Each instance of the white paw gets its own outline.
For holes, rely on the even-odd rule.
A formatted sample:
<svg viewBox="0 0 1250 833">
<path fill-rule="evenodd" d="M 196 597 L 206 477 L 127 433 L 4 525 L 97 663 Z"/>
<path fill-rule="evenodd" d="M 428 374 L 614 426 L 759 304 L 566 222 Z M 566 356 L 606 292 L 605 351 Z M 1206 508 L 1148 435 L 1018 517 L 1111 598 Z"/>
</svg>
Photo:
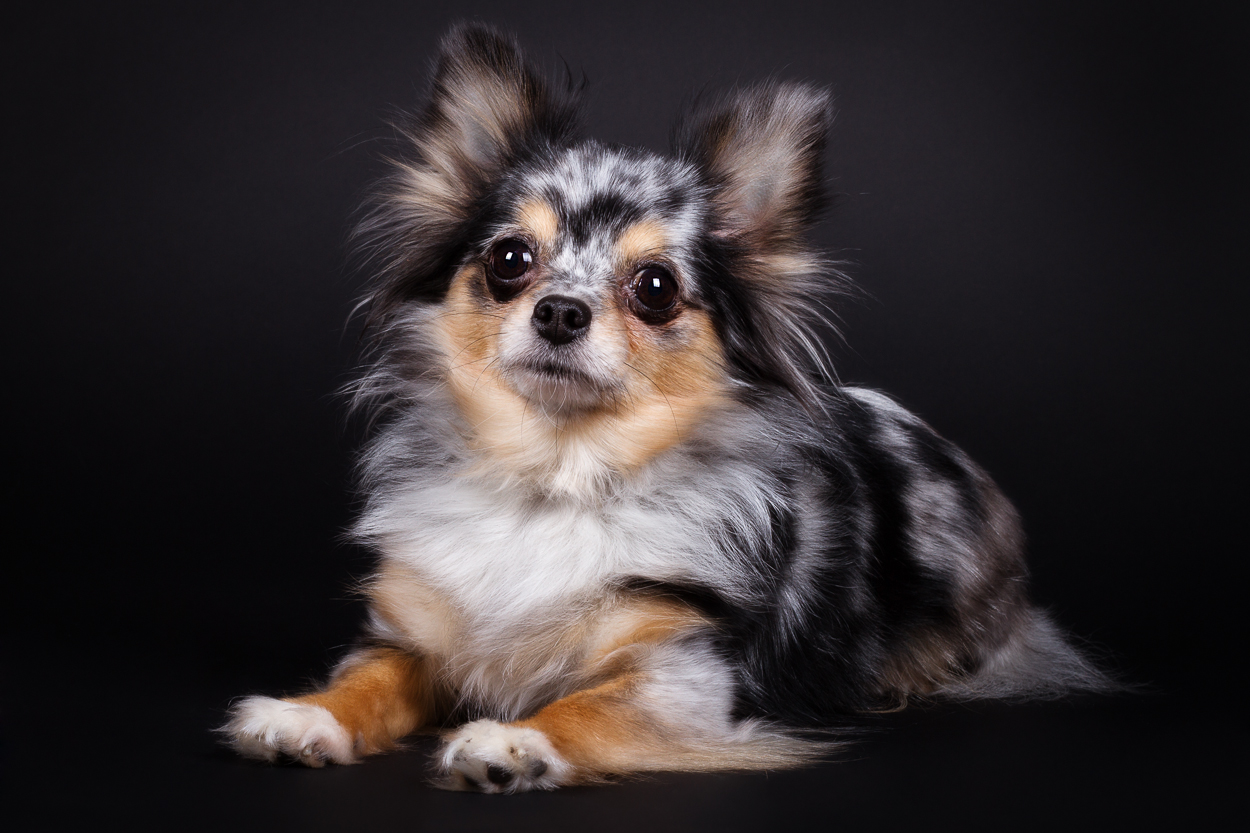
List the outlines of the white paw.
<svg viewBox="0 0 1250 833">
<path fill-rule="evenodd" d="M 490 720 L 479 720 L 462 726 L 449 736 L 439 756 L 439 767 L 445 779 L 439 786 L 457 790 L 475 790 L 487 793 L 512 793 L 539 789 L 550 790 L 568 782 L 573 768 L 558 755 L 543 733 L 537 730 L 506 725 Z"/>
<path fill-rule="evenodd" d="M 321 767 L 328 761 L 340 764 L 356 763 L 356 758 L 352 737 L 324 707 L 298 704 L 263 696 L 250 696 L 231 708 L 231 718 L 219 731 L 226 736 L 231 746 L 243 756 L 272 762 L 282 755 L 311 767 Z"/>
</svg>

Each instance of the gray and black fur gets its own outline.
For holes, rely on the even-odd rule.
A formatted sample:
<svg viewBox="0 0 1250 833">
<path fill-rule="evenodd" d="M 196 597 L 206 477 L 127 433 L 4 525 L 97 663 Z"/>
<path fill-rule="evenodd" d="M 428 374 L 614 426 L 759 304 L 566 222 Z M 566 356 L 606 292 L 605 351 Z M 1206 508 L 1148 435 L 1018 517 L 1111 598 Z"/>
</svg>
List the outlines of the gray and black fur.
<svg viewBox="0 0 1250 833">
<path fill-rule="evenodd" d="M 836 274 L 763 275 L 776 252 L 809 254 L 800 238 L 825 205 L 821 171 L 830 116 L 826 94 L 808 86 L 770 83 L 700 104 L 673 130 L 673 160 L 578 139 L 573 89 L 545 84 L 506 39 L 485 28 L 469 27 L 451 34 L 437 65 L 432 102 L 404 131 L 419 159 L 440 124 L 450 83 L 467 63 L 516 79 L 529 115 L 487 165 L 464 160 L 459 202 L 438 207 L 446 224 L 409 223 L 387 192 L 360 231 L 384 269 L 368 305 L 383 350 L 391 350 L 360 389 L 384 408 L 438 396 L 422 381 L 429 372 L 392 319 L 412 305 L 438 304 L 458 264 L 483 246 L 492 225 L 532 180 L 566 167 L 614 167 L 614 181 L 574 207 L 557 208 L 568 236 L 583 242 L 594 232 L 619 229 L 649 212 L 667 218 L 688 210 L 702 222 L 693 259 L 699 266 L 698 302 L 712 314 L 736 383 L 738 407 L 724 440 L 711 429 L 656 465 L 678 480 L 692 470 L 707 478 L 730 466 L 747 466 L 768 496 L 768 510 L 747 527 L 713 517 L 699 520 L 724 526 L 722 541 L 737 572 L 732 590 L 710 581 L 672 581 L 656 576 L 621 576 L 618 583 L 632 592 L 673 594 L 707 611 L 721 625 L 716 642 L 738 669 L 738 712 L 806 727 L 830 725 L 841 714 L 875 709 L 911 695 L 1042 697 L 1108 687 L 1108 679 L 1072 648 L 1049 618 L 1027 599 L 1023 536 L 1016 512 L 984 471 L 927 425 L 880 393 L 816 382 L 820 356 L 812 349 L 813 315 L 842 279 Z M 716 155 L 734 134 L 754 134 L 789 143 L 797 170 L 767 223 L 757 223 L 732 167 L 752 162 Z M 447 459 L 430 462 L 412 446 L 430 440 L 422 410 L 413 410 L 388 425 L 367 461 L 366 483 L 384 490 L 416 469 L 456 465 Z M 542 192 L 560 207 L 567 196 L 554 186 Z"/>
<path fill-rule="evenodd" d="M 369 268 L 377 275 L 365 305 L 376 360 L 355 390 L 357 404 L 379 420 L 362 467 L 367 504 L 356 531 L 382 558 L 371 627 L 373 642 L 429 665 L 433 689 L 447 692 L 450 714 L 475 715 L 502 722 L 483 735 L 478 722 L 462 729 L 441 760 L 460 786 L 483 786 L 466 763 L 464 731 L 479 725 L 479 738 L 525 725 L 563 699 L 603 683 L 605 671 L 586 671 L 589 646 L 566 635 L 658 600 L 695 623 L 661 646 L 629 647 L 639 711 L 666 725 L 686 757 L 636 752 L 632 763 L 598 764 L 601 772 L 685 765 L 716 768 L 714 752 L 792 731 L 836 726 L 848 714 L 891 708 L 914 697 L 1052 697 L 1076 690 L 1107 690 L 1110 680 L 1077 652 L 1027 594 L 1023 539 L 1017 513 L 987 475 L 957 448 L 881 393 L 833 384 L 816 333 L 821 310 L 845 281 L 803 239 L 824 202 L 821 170 L 830 118 L 828 95 L 812 86 L 773 82 L 697 103 L 675 129 L 671 158 L 578 138 L 576 89 L 551 84 L 526 63 L 511 40 L 479 25 L 452 32 L 443 43 L 428 104 L 402 127 L 394 172 L 358 231 Z M 500 790 L 569 784 L 559 760 L 593 778 L 595 766 L 556 748 L 536 774 L 509 770 Z M 679 287 L 672 305 L 658 313 L 638 306 L 641 291 L 631 271 L 665 277 Z M 555 337 L 538 322 L 542 303 L 584 306 L 576 332 Z M 500 279 L 496 257 L 521 245 L 532 252 L 531 283 Z M 260 705 L 227 727 L 248 755 L 248 732 L 263 734 Z M 633 438 L 672 434 L 652 454 L 613 452 Z M 658 241 L 632 267 L 620 267 L 625 238 Z M 724 756 L 722 765 L 768 765 L 800 758 Z M 483 341 L 496 346 L 474 366 L 471 387 L 457 378 Z M 680 373 L 644 374 L 646 359 L 684 362 Z M 626 330 L 632 347 L 620 364 L 608 360 L 625 340 L 594 328 Z M 408 612 L 385 600 L 408 593 L 431 611 Z M 655 420 L 638 422 L 648 403 L 663 400 Z M 516 398 L 516 426 L 500 422 Z M 711 380 L 707 396 L 685 377 Z"/>
</svg>

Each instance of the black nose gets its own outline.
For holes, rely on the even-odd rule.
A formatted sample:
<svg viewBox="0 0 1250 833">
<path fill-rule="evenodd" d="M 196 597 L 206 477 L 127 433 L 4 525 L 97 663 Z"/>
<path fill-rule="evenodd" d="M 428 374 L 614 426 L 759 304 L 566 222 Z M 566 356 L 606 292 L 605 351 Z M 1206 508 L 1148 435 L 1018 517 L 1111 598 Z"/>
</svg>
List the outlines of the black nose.
<svg viewBox="0 0 1250 833">
<path fill-rule="evenodd" d="M 568 343 L 588 331 L 592 316 L 591 310 L 587 304 L 580 300 L 566 296 L 550 295 L 538 301 L 533 311 L 532 322 L 539 334 L 553 344 L 558 345 Z"/>
</svg>

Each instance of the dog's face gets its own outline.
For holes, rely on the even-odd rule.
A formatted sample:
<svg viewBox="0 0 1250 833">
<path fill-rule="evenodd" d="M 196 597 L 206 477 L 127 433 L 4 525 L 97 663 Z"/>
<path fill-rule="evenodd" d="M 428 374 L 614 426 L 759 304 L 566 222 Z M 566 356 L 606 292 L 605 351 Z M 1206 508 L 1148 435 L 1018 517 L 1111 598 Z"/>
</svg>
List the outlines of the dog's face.
<svg viewBox="0 0 1250 833">
<path fill-rule="evenodd" d="M 547 472 L 547 480 L 633 470 L 687 435 L 695 424 L 742 386 L 773 385 L 802 393 L 806 378 L 799 356 L 812 347 L 803 322 L 818 301 L 810 280 L 822 270 L 799 238 L 816 211 L 828 107 L 824 94 L 803 86 L 776 84 L 728 96 L 689 115 L 676 132 L 676 159 L 574 141 L 572 94 L 551 88 L 525 64 L 513 43 L 484 29 L 464 29 L 445 41 L 428 108 L 405 129 L 414 153 L 402 162 L 364 230 L 384 273 L 369 302 L 383 333 L 416 326 L 435 349 L 437 367 L 422 369 L 446 382 L 472 444 L 513 471 L 571 465 L 580 474 Z"/>
<path fill-rule="evenodd" d="M 501 184 L 492 217 L 453 276 L 434 327 L 448 386 L 468 422 L 479 427 L 477 441 L 513 461 L 538 448 L 540 460 L 556 453 L 545 440 L 578 437 L 578 451 L 623 470 L 633 468 L 678 440 L 723 397 L 728 381 L 721 343 L 700 286 L 699 234 L 703 227 L 703 191 L 692 168 L 667 160 L 584 145 L 511 171 Z M 561 452 L 566 455 L 573 444 L 565 441 Z"/>
<path fill-rule="evenodd" d="M 564 151 L 558 158 L 515 170 L 502 182 L 497 218 L 484 229 L 483 239 L 456 273 L 447 294 L 439 327 L 452 385 L 465 408 L 475 408 L 474 398 L 488 398 L 495 407 L 508 395 L 562 423 L 623 409 L 656 412 L 667 404 L 707 406 L 724 384 L 724 367 L 719 341 L 699 287 L 698 249 L 702 218 L 702 191 L 691 168 L 656 158 L 584 146 Z"/>
</svg>

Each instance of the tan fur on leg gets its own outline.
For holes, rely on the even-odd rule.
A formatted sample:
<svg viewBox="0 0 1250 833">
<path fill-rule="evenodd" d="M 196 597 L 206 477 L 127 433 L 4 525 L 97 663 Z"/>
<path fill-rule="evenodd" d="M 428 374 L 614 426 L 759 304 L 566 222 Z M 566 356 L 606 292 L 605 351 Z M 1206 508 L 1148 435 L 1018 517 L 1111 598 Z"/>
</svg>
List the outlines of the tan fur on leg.
<svg viewBox="0 0 1250 833">
<path fill-rule="evenodd" d="M 556 750 L 574 769 L 574 781 L 593 781 L 609 774 L 621 774 L 655 768 L 647 764 L 665 752 L 665 741 L 658 735 L 656 721 L 641 711 L 633 700 L 640 682 L 637 673 L 626 673 L 594 688 L 574 693 L 545 707 L 532 717 L 514 725 L 541 731 Z"/>
<path fill-rule="evenodd" d="M 370 648 L 351 654 L 340 666 L 323 690 L 299 696 L 281 699 L 259 696 L 246 697 L 232 706 L 229 721 L 219 730 L 236 750 L 245 756 L 271 762 L 285 757 L 316 768 L 328 762 L 343 764 L 355 763 L 363 756 L 393 748 L 397 740 L 435 719 L 436 698 L 425 660 L 413 654 L 392 647 Z"/>
<path fill-rule="evenodd" d="M 434 690 L 424 660 L 410 653 L 394 648 L 372 648 L 351 656 L 338 669 L 328 686 L 321 691 L 286 699 L 289 702 L 326 708 L 351 737 L 356 755 L 368 755 L 394 748 L 396 741 L 431 721 L 435 708 Z"/>
</svg>

